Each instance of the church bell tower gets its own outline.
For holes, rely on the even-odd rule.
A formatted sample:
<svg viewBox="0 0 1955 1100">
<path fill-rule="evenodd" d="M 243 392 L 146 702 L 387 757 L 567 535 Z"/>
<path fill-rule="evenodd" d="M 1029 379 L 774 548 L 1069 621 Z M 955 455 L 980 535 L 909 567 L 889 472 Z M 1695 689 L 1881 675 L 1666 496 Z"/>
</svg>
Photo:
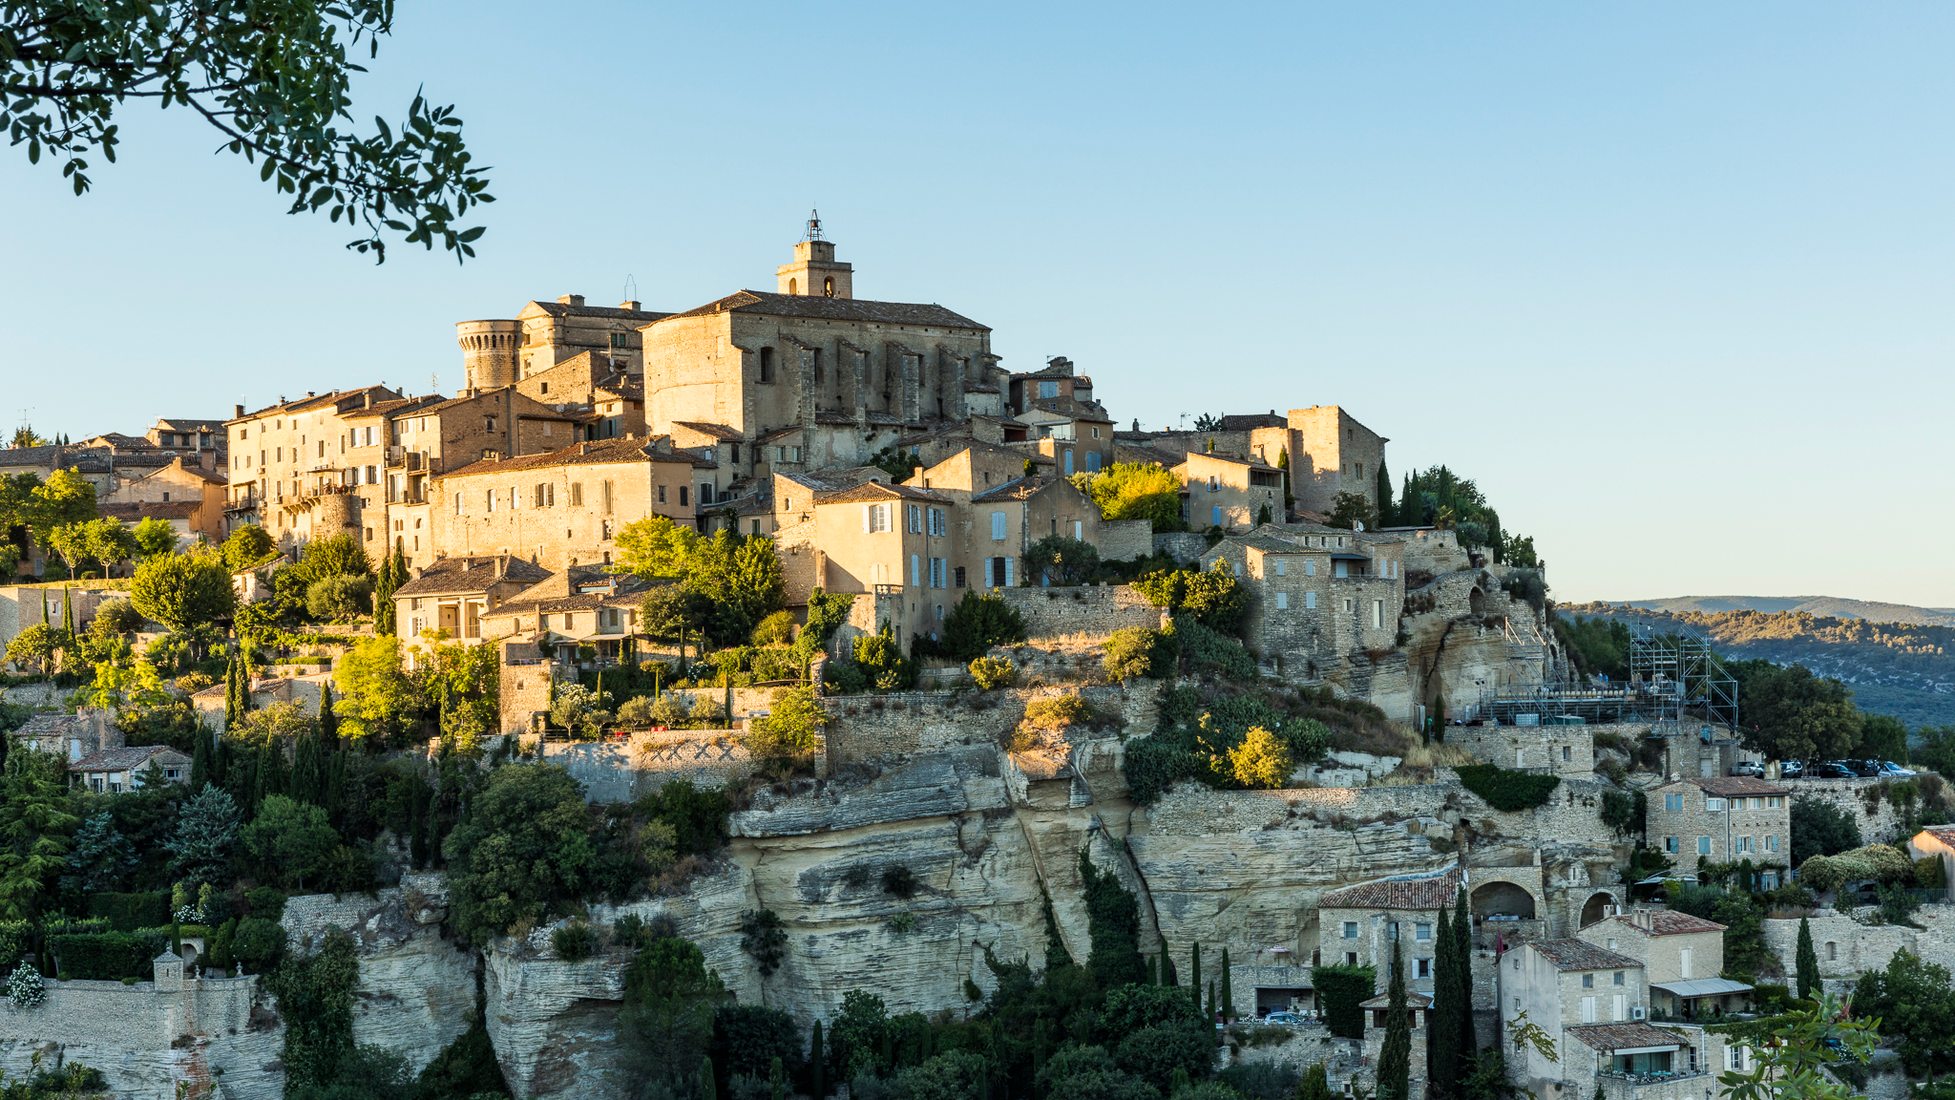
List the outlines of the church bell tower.
<svg viewBox="0 0 1955 1100">
<path fill-rule="evenodd" d="M 817 296 L 846 299 L 852 298 L 852 265 L 835 261 L 835 245 L 824 238 L 818 211 L 811 211 L 804 238 L 794 246 L 794 261 L 777 268 L 777 288 L 779 293 L 788 295 Z"/>
</svg>

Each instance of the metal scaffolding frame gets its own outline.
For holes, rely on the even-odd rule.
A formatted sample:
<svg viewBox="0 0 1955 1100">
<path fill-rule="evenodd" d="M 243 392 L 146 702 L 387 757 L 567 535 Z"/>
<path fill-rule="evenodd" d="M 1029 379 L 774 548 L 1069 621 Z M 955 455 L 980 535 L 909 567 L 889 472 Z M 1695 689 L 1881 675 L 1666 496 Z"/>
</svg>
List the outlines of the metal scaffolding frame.
<svg viewBox="0 0 1955 1100">
<path fill-rule="evenodd" d="M 1633 691 L 1651 707 L 1658 733 L 1681 732 L 1685 715 L 1700 716 L 1707 723 L 1735 731 L 1739 716 L 1737 680 L 1724 668 L 1704 636 L 1657 635 L 1644 631 L 1631 638 L 1629 656 L 1630 684 Z"/>
</svg>

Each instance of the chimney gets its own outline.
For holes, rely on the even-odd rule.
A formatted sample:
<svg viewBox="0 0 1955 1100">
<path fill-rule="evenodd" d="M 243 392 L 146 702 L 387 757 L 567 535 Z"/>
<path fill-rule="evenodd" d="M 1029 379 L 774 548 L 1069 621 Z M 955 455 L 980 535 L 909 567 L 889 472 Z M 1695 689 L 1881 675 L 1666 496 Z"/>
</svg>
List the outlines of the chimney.
<svg viewBox="0 0 1955 1100">
<path fill-rule="evenodd" d="M 241 419 L 245 413 L 245 406 L 237 403 L 234 407 L 234 419 Z"/>
<path fill-rule="evenodd" d="M 577 307 L 583 307 L 585 304 L 585 296 L 578 294 L 564 294 L 557 298 L 557 303 Z"/>
<path fill-rule="evenodd" d="M 640 310 L 641 306 L 641 301 L 628 299 L 621 302 L 619 308 L 635 312 Z"/>
<path fill-rule="evenodd" d="M 1653 920 L 1651 910 L 1646 907 L 1640 907 L 1632 911 L 1632 922 L 1638 927 L 1646 931 L 1653 930 Z"/>
<path fill-rule="evenodd" d="M 362 391 L 362 408 L 371 408 L 373 403 L 373 390 L 370 388 Z"/>
</svg>

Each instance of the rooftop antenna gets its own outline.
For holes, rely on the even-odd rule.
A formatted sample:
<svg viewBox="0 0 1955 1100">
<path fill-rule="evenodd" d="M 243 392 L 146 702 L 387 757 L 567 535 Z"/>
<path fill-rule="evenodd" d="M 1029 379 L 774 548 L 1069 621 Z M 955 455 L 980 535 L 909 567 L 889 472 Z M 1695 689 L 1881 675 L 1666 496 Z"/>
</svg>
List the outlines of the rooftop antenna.
<svg viewBox="0 0 1955 1100">
<path fill-rule="evenodd" d="M 629 301 L 638 301 L 638 288 L 633 275 L 628 273 L 625 282 L 625 293 L 624 300 Z"/>
<path fill-rule="evenodd" d="M 821 223 L 817 209 L 812 209 L 807 224 L 807 240 L 812 241 L 819 241 L 824 239 Z"/>
</svg>

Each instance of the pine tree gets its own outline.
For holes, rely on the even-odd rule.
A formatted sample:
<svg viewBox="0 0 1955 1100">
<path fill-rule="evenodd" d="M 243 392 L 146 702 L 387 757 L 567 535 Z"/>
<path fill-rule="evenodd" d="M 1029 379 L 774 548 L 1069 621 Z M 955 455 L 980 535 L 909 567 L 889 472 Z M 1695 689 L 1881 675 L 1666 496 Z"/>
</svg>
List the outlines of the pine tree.
<svg viewBox="0 0 1955 1100">
<path fill-rule="evenodd" d="M 1801 917 L 1796 948 L 1796 990 L 1798 998 L 1802 1000 L 1809 999 L 1820 986 L 1817 960 L 1808 919 Z"/>
<path fill-rule="evenodd" d="M 1386 1030 L 1379 1055 L 1377 1074 L 1377 1100 L 1409 1100 L 1410 1042 L 1410 1028 L 1408 1004 L 1402 968 L 1401 946 L 1394 940 L 1387 999 Z"/>
<path fill-rule="evenodd" d="M 1221 953 L 1220 995 L 1219 1006 L 1225 1023 L 1235 1016 L 1232 988 L 1230 958 L 1228 949 L 1225 945 Z"/>
<path fill-rule="evenodd" d="M 1201 947 L 1197 941 L 1191 948 L 1191 963 L 1190 988 L 1198 1008 L 1200 1007 L 1203 989 L 1201 971 Z"/>
<path fill-rule="evenodd" d="M 1464 1074 L 1478 1053 L 1478 1038 L 1472 1001 L 1472 929 L 1466 893 L 1463 887 L 1457 891 L 1452 926 L 1454 939 L 1455 979 L 1452 992 L 1460 1034 L 1456 1047 L 1460 1070 Z"/>
<path fill-rule="evenodd" d="M 827 1094 L 826 1079 L 826 1060 L 824 1046 L 823 1024 L 818 1019 L 813 1026 L 809 1052 L 809 1095 L 815 1100 L 823 1100 Z"/>
<path fill-rule="evenodd" d="M 1429 1091 L 1434 1100 L 1451 1100 L 1458 1095 L 1458 1082 L 1462 1076 L 1458 1048 L 1459 1029 L 1455 1017 L 1457 1008 L 1453 994 L 1455 988 L 1456 948 L 1452 931 L 1450 910 L 1443 908 L 1439 911 L 1433 975 L 1434 985 L 1427 1030 Z"/>
</svg>

